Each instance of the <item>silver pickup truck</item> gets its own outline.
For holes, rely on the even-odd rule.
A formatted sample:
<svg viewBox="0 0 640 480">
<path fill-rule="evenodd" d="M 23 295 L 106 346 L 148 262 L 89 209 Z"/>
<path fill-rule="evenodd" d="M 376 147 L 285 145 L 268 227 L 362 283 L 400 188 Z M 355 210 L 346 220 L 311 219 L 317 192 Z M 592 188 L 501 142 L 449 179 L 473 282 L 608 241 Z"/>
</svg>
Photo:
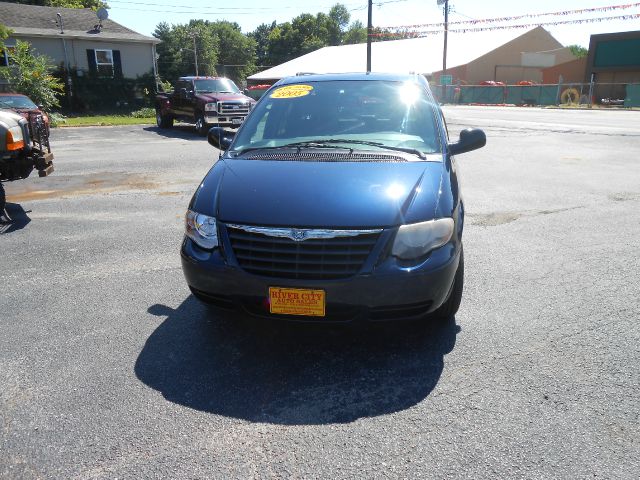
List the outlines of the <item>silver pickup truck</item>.
<svg viewBox="0 0 640 480">
<path fill-rule="evenodd" d="M 38 174 L 41 178 L 54 172 L 53 161 L 49 140 L 48 129 L 40 113 L 30 113 L 25 116 L 6 110 L 0 110 L 0 221 L 11 221 L 5 209 L 6 199 L 3 182 L 8 181 L 13 181 L 27 178 L 35 169 Z"/>
</svg>

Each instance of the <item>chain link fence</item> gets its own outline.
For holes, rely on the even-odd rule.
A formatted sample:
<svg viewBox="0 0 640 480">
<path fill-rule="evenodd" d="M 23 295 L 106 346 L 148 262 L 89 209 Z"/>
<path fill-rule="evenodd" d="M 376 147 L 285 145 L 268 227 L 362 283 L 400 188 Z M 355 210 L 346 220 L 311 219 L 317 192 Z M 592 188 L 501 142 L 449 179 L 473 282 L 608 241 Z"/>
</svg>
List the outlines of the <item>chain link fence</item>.
<svg viewBox="0 0 640 480">
<path fill-rule="evenodd" d="M 432 87 L 435 97 L 442 103 L 476 105 L 512 105 L 535 106 L 584 105 L 594 105 L 640 107 L 640 84 L 606 83 L 562 83 L 564 84 L 529 85 L 436 85 Z"/>
</svg>

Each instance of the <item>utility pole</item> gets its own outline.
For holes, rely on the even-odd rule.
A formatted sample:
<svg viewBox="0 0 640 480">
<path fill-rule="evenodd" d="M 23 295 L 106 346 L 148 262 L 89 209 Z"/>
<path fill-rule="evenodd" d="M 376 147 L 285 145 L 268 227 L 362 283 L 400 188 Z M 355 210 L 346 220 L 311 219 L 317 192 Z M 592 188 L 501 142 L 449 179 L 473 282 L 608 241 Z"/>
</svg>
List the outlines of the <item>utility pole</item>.
<svg viewBox="0 0 640 480">
<path fill-rule="evenodd" d="M 447 66 L 447 53 L 448 31 L 448 12 L 449 14 L 448 0 L 444 0 L 444 35 L 443 58 L 443 74 L 447 73 L 446 72 Z"/>
<path fill-rule="evenodd" d="M 197 53 L 196 39 L 197 35 L 195 31 L 192 33 L 193 43 L 193 47 L 195 67 L 195 72 L 196 76 L 199 76 L 198 68 Z"/>
<path fill-rule="evenodd" d="M 372 19 L 372 0 L 368 0 L 368 15 L 367 38 L 367 73 L 370 73 L 371 69 L 371 36 L 373 32 Z"/>
</svg>

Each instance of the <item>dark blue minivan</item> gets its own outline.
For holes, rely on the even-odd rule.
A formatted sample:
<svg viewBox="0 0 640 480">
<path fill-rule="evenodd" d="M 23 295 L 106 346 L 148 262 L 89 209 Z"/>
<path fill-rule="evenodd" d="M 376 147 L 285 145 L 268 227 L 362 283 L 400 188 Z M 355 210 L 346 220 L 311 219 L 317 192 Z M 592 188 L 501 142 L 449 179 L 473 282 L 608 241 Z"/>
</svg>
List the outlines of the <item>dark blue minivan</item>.
<svg viewBox="0 0 640 480">
<path fill-rule="evenodd" d="M 459 187 L 454 156 L 483 146 L 487 139 L 480 129 L 463 130 L 457 142 L 450 143 L 442 113 L 423 75 L 363 74 L 306 75 L 283 79 L 264 94 L 236 134 L 214 126 L 209 133 L 209 142 L 224 152 L 198 187 L 186 213 L 186 234 L 181 248 L 182 266 L 189 287 L 196 298 L 223 309 L 234 309 L 256 316 L 296 320 L 336 321 L 450 318 L 459 308 L 463 287 L 463 248 L 464 204 Z"/>
</svg>

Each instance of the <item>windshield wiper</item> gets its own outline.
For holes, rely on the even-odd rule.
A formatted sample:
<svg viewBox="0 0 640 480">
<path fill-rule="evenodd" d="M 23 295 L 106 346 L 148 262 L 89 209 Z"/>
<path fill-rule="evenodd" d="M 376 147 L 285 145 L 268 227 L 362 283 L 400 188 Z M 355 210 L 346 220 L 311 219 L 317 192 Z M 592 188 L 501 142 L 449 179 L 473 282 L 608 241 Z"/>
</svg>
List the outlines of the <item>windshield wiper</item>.
<svg viewBox="0 0 640 480">
<path fill-rule="evenodd" d="M 278 146 L 249 147 L 238 151 L 232 151 L 231 153 L 239 155 L 253 151 L 259 150 L 263 150 L 284 149 L 296 148 L 299 153 L 302 148 L 308 147 L 313 148 L 336 149 L 349 150 L 350 154 L 353 152 L 353 149 L 348 147 L 343 147 L 335 145 L 327 145 L 322 142 L 307 141 L 305 142 L 296 142 Z"/>
<path fill-rule="evenodd" d="M 340 143 L 364 145 L 373 146 L 384 149 L 395 151 L 399 151 L 413 154 L 419 157 L 420 159 L 425 160 L 426 156 L 419 150 L 414 148 L 390 146 L 380 142 L 346 139 L 323 139 L 310 142 L 299 142 L 303 144 L 308 143 L 312 143 L 316 145 L 321 145 L 331 143 Z"/>
<path fill-rule="evenodd" d="M 296 142 L 279 146 L 257 147 L 250 147 L 233 153 L 239 155 L 256 150 L 268 149 L 297 148 L 298 152 L 303 148 L 307 147 L 314 148 L 341 149 L 348 149 L 351 155 L 355 149 L 332 144 L 341 143 L 348 144 L 373 146 L 383 149 L 413 154 L 425 161 L 427 157 L 420 150 L 411 148 L 390 146 L 380 142 L 366 141 L 362 140 L 340 139 L 319 139 L 319 140 Z"/>
</svg>

